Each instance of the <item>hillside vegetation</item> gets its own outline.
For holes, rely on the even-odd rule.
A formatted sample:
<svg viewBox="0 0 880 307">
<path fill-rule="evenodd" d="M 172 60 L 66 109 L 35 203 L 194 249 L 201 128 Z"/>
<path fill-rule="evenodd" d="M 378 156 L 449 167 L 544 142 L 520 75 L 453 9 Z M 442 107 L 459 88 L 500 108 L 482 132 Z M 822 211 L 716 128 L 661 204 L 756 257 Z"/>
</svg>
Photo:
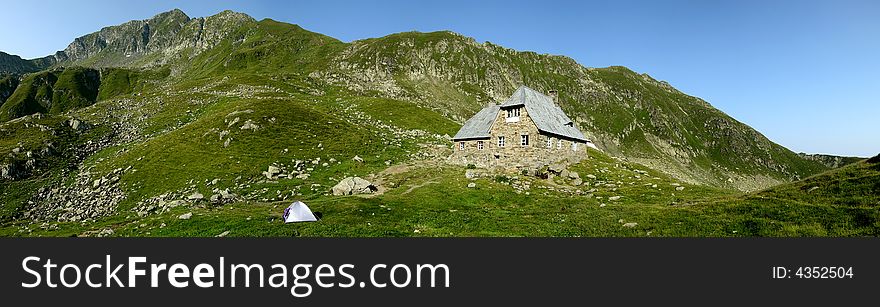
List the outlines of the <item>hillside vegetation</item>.
<svg viewBox="0 0 880 307">
<path fill-rule="evenodd" d="M 1 235 L 52 235 L 211 236 L 226 233 L 242 236 L 291 235 L 314 236 L 608 236 L 875 235 L 876 214 L 863 202 L 872 200 L 843 194 L 839 201 L 863 205 L 844 205 L 791 194 L 773 194 L 786 201 L 765 200 L 770 186 L 801 180 L 830 169 L 826 159 L 807 159 L 778 145 L 700 99 L 680 92 L 666 83 L 623 67 L 587 68 L 566 57 L 516 51 L 449 32 L 408 32 L 348 43 L 289 24 L 228 11 L 204 18 L 191 18 L 177 9 L 149 19 L 106 28 L 79 38 L 52 57 L 52 69 L 24 75 L 0 110 L 0 153 L 6 153 L 0 166 Z M 547 180 L 519 174 L 494 174 L 447 165 L 449 138 L 481 105 L 506 98 L 520 83 L 541 90 L 559 90 L 561 107 L 602 150 L 589 152 L 591 158 L 568 168 L 584 178 L 578 184 L 568 179 Z M 321 223 L 291 226 L 277 221 L 282 208 L 299 198 L 326 215 Z M 380 186 L 376 196 L 331 196 L 331 186 L 350 176 L 362 177 Z"/>
</svg>

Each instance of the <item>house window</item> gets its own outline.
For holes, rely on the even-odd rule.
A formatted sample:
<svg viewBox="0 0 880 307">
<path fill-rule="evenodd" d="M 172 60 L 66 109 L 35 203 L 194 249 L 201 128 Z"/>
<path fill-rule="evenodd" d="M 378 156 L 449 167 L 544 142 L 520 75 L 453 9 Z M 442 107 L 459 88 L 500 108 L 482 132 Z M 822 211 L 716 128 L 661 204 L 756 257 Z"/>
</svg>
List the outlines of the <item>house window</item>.
<svg viewBox="0 0 880 307">
<path fill-rule="evenodd" d="M 553 141 L 552 137 L 549 137 L 548 135 L 547 140 L 547 147 L 548 149 L 552 149 L 553 147 Z"/>
<path fill-rule="evenodd" d="M 519 121 L 520 111 L 521 108 L 513 108 L 507 110 L 506 122 L 517 122 Z"/>
<path fill-rule="evenodd" d="M 577 151 L 578 144 L 576 142 L 572 142 L 572 143 L 571 147 L 572 151 Z"/>
<path fill-rule="evenodd" d="M 504 147 L 505 143 L 505 137 L 503 136 L 498 136 L 498 146 L 500 147 Z"/>
<path fill-rule="evenodd" d="M 463 142 L 460 142 L 459 146 L 460 150 L 464 150 L 465 148 L 465 142 L 461 141 Z"/>
<path fill-rule="evenodd" d="M 528 146 L 529 144 L 529 135 L 524 134 L 522 135 L 521 136 L 521 146 Z"/>
<path fill-rule="evenodd" d="M 557 149 L 561 149 L 563 146 L 563 140 L 559 139 L 561 140 L 558 140 L 557 147 Z"/>
<path fill-rule="evenodd" d="M 483 141 L 477 141 L 477 146 L 478 150 L 482 150 L 484 149 L 484 145 Z"/>
</svg>

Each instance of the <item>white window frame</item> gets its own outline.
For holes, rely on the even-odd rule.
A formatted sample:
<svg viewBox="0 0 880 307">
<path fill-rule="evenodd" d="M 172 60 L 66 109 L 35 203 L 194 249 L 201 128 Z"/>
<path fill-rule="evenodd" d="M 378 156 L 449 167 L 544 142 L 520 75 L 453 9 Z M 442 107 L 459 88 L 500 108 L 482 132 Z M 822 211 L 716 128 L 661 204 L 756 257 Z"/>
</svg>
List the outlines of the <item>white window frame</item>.
<svg viewBox="0 0 880 307">
<path fill-rule="evenodd" d="M 529 135 L 527 134 L 521 134 L 521 146 L 526 147 L 530 146 L 529 145 Z"/>
<path fill-rule="evenodd" d="M 548 149 L 552 149 L 553 147 L 553 138 L 548 136 L 547 139 L 547 147 Z"/>
<path fill-rule="evenodd" d="M 477 141 L 477 146 L 478 150 L 483 150 L 484 148 L 484 142 L 482 141 Z"/>
<path fill-rule="evenodd" d="M 465 142 L 463 141 L 462 140 L 459 144 L 459 148 L 460 150 L 464 150 L 465 148 Z"/>
<path fill-rule="evenodd" d="M 563 140 L 561 139 L 559 139 L 557 143 L 557 149 L 562 149 L 563 147 Z"/>
<path fill-rule="evenodd" d="M 503 136 L 498 136 L 498 147 L 504 147 L 505 145 L 505 137 Z"/>
<path fill-rule="evenodd" d="M 577 151 L 578 146 L 577 144 L 579 143 L 575 142 L 572 142 L 572 146 L 571 147 L 572 151 Z"/>
<path fill-rule="evenodd" d="M 506 117 L 505 122 L 517 122 L 519 121 L 521 112 L 520 107 L 516 107 L 514 108 L 508 109 L 506 112 Z"/>
</svg>

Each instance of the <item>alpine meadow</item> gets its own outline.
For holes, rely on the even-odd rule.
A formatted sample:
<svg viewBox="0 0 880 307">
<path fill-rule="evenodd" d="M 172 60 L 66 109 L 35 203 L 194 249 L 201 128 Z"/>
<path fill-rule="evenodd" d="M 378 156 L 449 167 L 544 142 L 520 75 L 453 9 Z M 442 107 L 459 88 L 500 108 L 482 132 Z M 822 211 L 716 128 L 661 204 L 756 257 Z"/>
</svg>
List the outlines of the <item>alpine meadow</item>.
<svg viewBox="0 0 880 307">
<path fill-rule="evenodd" d="M 177 9 L 144 20 L 134 20 L 74 39 L 63 51 L 33 60 L 0 52 L 0 236 L 66 236 L 254 237 L 327 236 L 338 237 L 463 236 L 641 237 L 814 236 L 880 236 L 880 156 L 868 159 L 796 153 L 769 140 L 758 131 L 664 82 L 621 66 L 586 68 L 569 57 L 514 50 L 451 32 L 405 32 L 347 43 L 291 24 L 230 11 L 195 19 Z M 541 122 L 556 120 L 580 131 L 588 142 L 570 144 L 578 158 L 543 164 L 485 164 L 462 159 L 457 150 L 484 150 L 489 160 L 497 148 L 558 150 Z M 527 124 L 531 115 L 542 134 L 509 134 L 507 139 L 486 135 L 486 142 L 452 137 L 487 114 L 498 115 L 492 129 L 503 123 Z M 298 199 L 322 215 L 316 223 L 284 223 L 284 209 Z"/>
</svg>

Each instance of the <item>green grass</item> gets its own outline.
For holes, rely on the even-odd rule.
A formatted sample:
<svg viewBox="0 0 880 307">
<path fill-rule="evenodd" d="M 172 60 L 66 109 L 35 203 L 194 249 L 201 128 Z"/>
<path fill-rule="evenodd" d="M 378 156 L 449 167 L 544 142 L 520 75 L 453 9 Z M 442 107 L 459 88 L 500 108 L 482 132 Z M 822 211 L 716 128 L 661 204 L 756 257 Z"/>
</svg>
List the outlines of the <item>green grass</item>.
<svg viewBox="0 0 880 307">
<path fill-rule="evenodd" d="M 490 177 L 475 180 L 477 188 L 468 188 L 463 167 L 416 168 L 390 176 L 387 181 L 393 188 L 377 197 L 312 195 L 305 200 L 312 210 L 322 212 L 325 218 L 317 223 L 283 224 L 279 216 L 289 202 L 257 202 L 175 209 L 167 213 L 139 219 L 126 212 L 86 227 L 75 223 L 60 223 L 58 230 L 41 229 L 39 225 L 10 224 L 0 229 L 0 235 L 70 236 L 111 227 L 117 236 L 215 236 L 229 230 L 229 236 L 342 236 L 346 237 L 405 236 L 618 236 L 631 237 L 654 236 L 876 236 L 880 227 L 880 217 L 871 202 L 857 206 L 842 206 L 815 199 L 811 202 L 770 198 L 764 192 L 741 195 L 733 191 L 684 184 L 640 165 L 618 161 L 597 152 L 591 152 L 591 158 L 571 167 L 584 178 L 588 174 L 596 175 L 596 181 L 619 183 L 616 187 L 598 186 L 590 196 L 561 192 L 551 192 L 540 187 L 558 187 L 556 183 L 510 174 L 503 181 Z M 510 182 L 531 182 L 529 195 L 515 191 Z M 853 194 L 838 194 L 833 199 L 866 194 L 860 187 L 852 187 Z M 857 169 L 838 171 L 849 172 L 877 171 L 875 166 L 859 165 Z M 189 212 L 194 212 L 192 219 L 180 220 L 176 216 Z M 618 201 L 607 200 L 611 196 L 622 196 Z M 639 224 L 630 228 L 622 225 L 631 222 Z M 677 191 L 674 184 L 684 186 L 685 190 Z"/>
</svg>

